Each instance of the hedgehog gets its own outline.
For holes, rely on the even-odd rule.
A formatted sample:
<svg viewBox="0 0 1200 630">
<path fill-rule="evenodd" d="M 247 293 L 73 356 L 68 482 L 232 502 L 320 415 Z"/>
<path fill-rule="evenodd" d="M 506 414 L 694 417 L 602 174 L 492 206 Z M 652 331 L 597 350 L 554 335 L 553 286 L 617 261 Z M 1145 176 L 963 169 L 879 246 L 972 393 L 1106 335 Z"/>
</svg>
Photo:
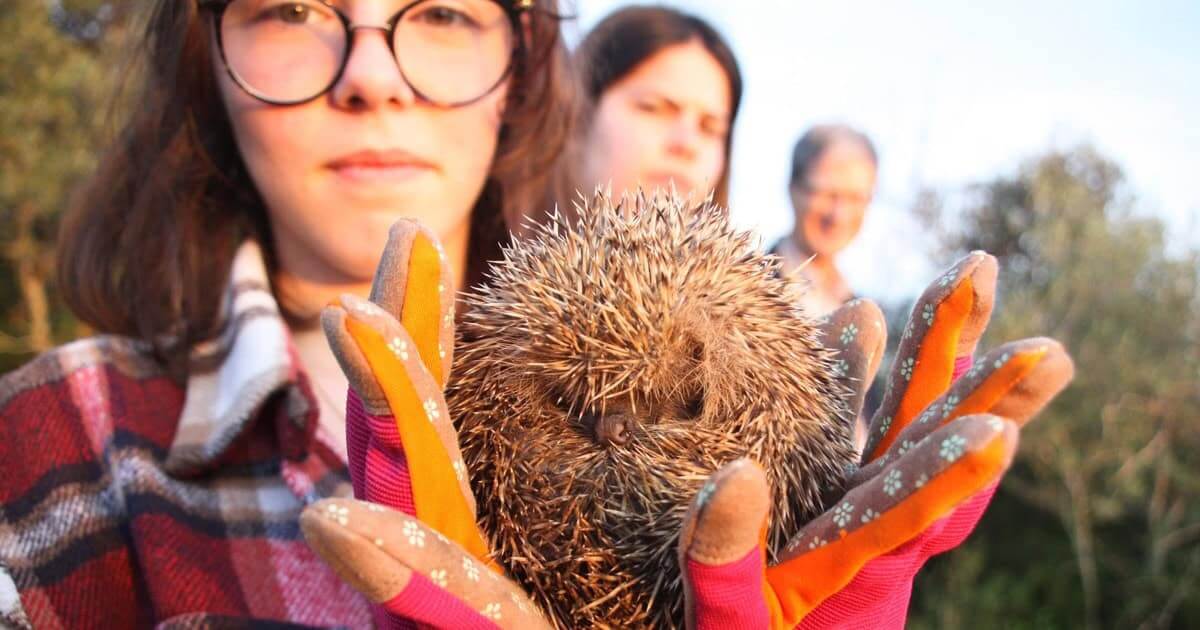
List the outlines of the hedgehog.
<svg viewBox="0 0 1200 630">
<path fill-rule="evenodd" d="M 748 456 L 763 465 L 773 496 L 767 540 L 769 558 L 779 552 L 791 534 L 823 509 L 822 497 L 840 487 L 854 458 L 850 416 L 834 367 L 834 352 L 821 346 L 815 321 L 798 307 L 799 287 L 780 276 L 778 259 L 759 252 L 755 236 L 732 228 L 726 211 L 710 203 L 692 204 L 669 193 L 615 198 L 600 191 L 576 204 L 574 218 L 556 213 L 505 249 L 478 289 L 467 295 L 457 334 L 458 368 L 446 394 L 478 505 L 480 526 L 491 540 L 496 558 L 559 627 L 682 627 L 684 596 L 677 555 L 679 533 L 689 505 L 710 474 L 732 460 Z"/>
</svg>

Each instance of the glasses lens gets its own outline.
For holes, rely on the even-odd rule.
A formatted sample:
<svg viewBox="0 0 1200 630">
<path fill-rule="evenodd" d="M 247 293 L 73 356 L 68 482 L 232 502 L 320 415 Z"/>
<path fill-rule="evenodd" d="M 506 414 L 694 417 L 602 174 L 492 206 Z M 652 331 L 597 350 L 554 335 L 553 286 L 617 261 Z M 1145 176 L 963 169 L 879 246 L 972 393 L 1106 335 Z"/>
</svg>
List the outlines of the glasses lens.
<svg viewBox="0 0 1200 630">
<path fill-rule="evenodd" d="M 433 102 L 446 105 L 468 102 L 483 96 L 495 87 L 508 70 L 514 48 L 515 38 L 509 17 L 498 3 L 487 0 L 422 0 L 409 8 L 396 25 L 393 46 L 402 72 L 414 89 Z"/>
<path fill-rule="evenodd" d="M 347 47 L 346 32 L 339 18 L 331 8 L 315 0 L 234 0 L 227 8 L 221 21 L 221 35 L 226 61 L 235 76 L 249 91 L 262 98 L 277 102 L 296 102 L 313 98 L 326 89 L 335 78 Z"/>
</svg>

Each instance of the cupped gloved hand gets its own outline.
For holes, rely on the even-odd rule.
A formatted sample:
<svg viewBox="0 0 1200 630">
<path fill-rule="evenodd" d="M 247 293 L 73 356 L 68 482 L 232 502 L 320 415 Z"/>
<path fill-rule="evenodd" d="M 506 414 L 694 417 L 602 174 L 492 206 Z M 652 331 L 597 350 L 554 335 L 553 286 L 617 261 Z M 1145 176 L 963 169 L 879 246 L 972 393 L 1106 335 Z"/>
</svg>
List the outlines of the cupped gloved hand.
<svg viewBox="0 0 1200 630">
<path fill-rule="evenodd" d="M 407 627 L 415 621 L 443 628 L 550 627 L 520 588 L 507 579 L 490 557 L 487 544 L 475 521 L 475 504 L 442 391 L 450 372 L 453 344 L 453 294 L 444 256 L 432 233 L 412 221 L 402 220 L 393 227 L 368 300 L 346 295 L 322 313 L 328 339 L 350 383 L 347 406 L 347 442 L 350 474 L 356 500 L 330 499 L 308 506 L 300 518 L 307 542 L 340 576 L 376 604 L 376 623 L 383 627 Z"/>
<path fill-rule="evenodd" d="M 861 467 L 850 475 L 844 494 L 830 502 L 830 509 L 802 528 L 769 567 L 762 537 L 769 508 L 767 483 L 760 468 L 746 459 L 731 463 L 713 475 L 697 495 L 680 541 L 679 554 L 686 581 L 688 625 L 696 628 L 903 627 L 914 576 L 928 558 L 958 546 L 975 527 L 1015 453 L 1019 430 L 1071 380 L 1074 365 L 1060 344 L 1044 337 L 1005 344 L 974 362 L 972 356 L 989 319 L 994 295 L 997 262 L 987 254 L 976 251 L 958 262 L 927 289 L 914 308 L 889 378 L 883 403 L 871 421 Z M 881 315 L 872 304 L 859 302 L 845 306 L 826 323 L 826 344 L 843 348 L 842 372 L 853 390 L 852 409 L 860 410 L 863 392 L 874 374 L 883 345 Z"/>
<path fill-rule="evenodd" d="M 689 626 L 718 628 L 897 626 L 903 623 L 914 574 L 929 557 L 960 544 L 981 516 L 1014 451 L 1018 430 L 1070 380 L 1072 364 L 1059 344 L 1044 338 L 1003 345 L 972 365 L 970 359 L 990 315 L 995 275 L 995 260 L 979 252 L 964 259 L 931 286 L 914 309 L 881 408 L 872 421 L 862 464 L 827 512 L 801 528 L 773 566 L 767 567 L 763 536 L 770 497 L 762 471 L 750 461 L 737 461 L 716 472 L 698 495 L 680 538 L 680 558 L 687 587 Z M 371 503 L 334 500 L 313 505 L 301 522 L 313 547 L 348 581 L 379 603 L 385 624 L 408 618 L 438 627 L 543 627 L 549 625 L 523 593 L 491 564 L 484 538 L 475 525 L 473 502 L 441 390 L 449 371 L 453 319 L 448 277 L 434 239 L 413 223 L 401 223 L 394 229 L 369 302 L 349 297 L 325 312 L 326 329 L 351 383 L 348 425 L 351 473 L 357 497 Z M 856 412 L 882 355 L 884 327 L 878 309 L 866 301 L 845 306 L 822 326 L 826 344 L 842 349 L 841 375 L 852 388 L 851 406 Z"/>
</svg>

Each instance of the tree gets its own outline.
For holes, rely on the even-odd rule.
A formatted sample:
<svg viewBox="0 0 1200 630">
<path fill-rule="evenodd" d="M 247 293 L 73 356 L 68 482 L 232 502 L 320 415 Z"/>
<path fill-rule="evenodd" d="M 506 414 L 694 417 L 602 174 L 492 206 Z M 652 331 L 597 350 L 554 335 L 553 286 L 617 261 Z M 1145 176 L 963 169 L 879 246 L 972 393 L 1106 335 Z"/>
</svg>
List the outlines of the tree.
<svg viewBox="0 0 1200 630">
<path fill-rule="evenodd" d="M 1076 380 L 1022 435 L 1019 454 L 979 529 L 964 547 L 934 562 L 916 587 L 913 627 L 993 626 L 1068 627 L 1200 627 L 1200 345 L 1200 250 L 1169 258 L 1164 252 L 1164 226 L 1156 219 L 1139 216 L 1120 167 L 1088 147 L 1048 153 L 1028 162 L 1015 177 L 1003 177 L 968 188 L 961 200 L 958 226 L 940 229 L 941 255 L 949 257 L 971 249 L 985 249 L 999 255 L 1001 269 L 998 302 L 985 347 L 1011 339 L 1043 334 L 1062 340 L 1077 364 Z M 946 226 L 945 195 L 926 194 L 918 211 L 932 226 Z"/>
<path fill-rule="evenodd" d="M 105 141 L 105 113 L 110 107 L 121 70 L 116 54 L 127 35 L 126 3 L 83 0 L 48 2 L 30 0 L 6 4 L 0 15 L 0 68 L 0 130 L 0 372 L 20 365 L 32 355 L 79 334 L 78 326 L 53 292 L 54 259 L 53 246 L 58 220 L 76 183 L 89 174 Z"/>
</svg>

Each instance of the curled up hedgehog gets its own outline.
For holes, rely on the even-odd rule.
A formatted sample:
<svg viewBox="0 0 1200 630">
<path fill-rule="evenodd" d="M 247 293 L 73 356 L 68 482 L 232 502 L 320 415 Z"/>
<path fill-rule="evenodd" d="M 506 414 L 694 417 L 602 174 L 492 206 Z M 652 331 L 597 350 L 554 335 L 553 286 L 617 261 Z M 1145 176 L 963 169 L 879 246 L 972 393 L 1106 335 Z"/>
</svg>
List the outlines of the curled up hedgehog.
<svg viewBox="0 0 1200 630">
<path fill-rule="evenodd" d="M 821 345 L 815 321 L 797 307 L 797 286 L 780 276 L 776 260 L 758 252 L 753 236 L 731 228 L 725 211 L 710 204 L 692 205 L 671 196 L 629 196 L 615 201 L 600 193 L 579 207 L 577 220 L 555 217 L 507 249 L 482 288 L 470 295 L 459 328 L 455 373 L 447 394 L 478 503 L 480 525 L 490 538 L 496 558 L 560 627 L 682 626 L 684 598 L 676 553 L 679 531 L 689 505 L 709 475 L 728 462 L 746 455 L 764 466 L 773 496 L 767 541 L 770 555 L 777 553 L 788 538 L 823 509 L 822 496 L 839 487 L 855 458 L 849 414 L 831 353 Z"/>
</svg>

